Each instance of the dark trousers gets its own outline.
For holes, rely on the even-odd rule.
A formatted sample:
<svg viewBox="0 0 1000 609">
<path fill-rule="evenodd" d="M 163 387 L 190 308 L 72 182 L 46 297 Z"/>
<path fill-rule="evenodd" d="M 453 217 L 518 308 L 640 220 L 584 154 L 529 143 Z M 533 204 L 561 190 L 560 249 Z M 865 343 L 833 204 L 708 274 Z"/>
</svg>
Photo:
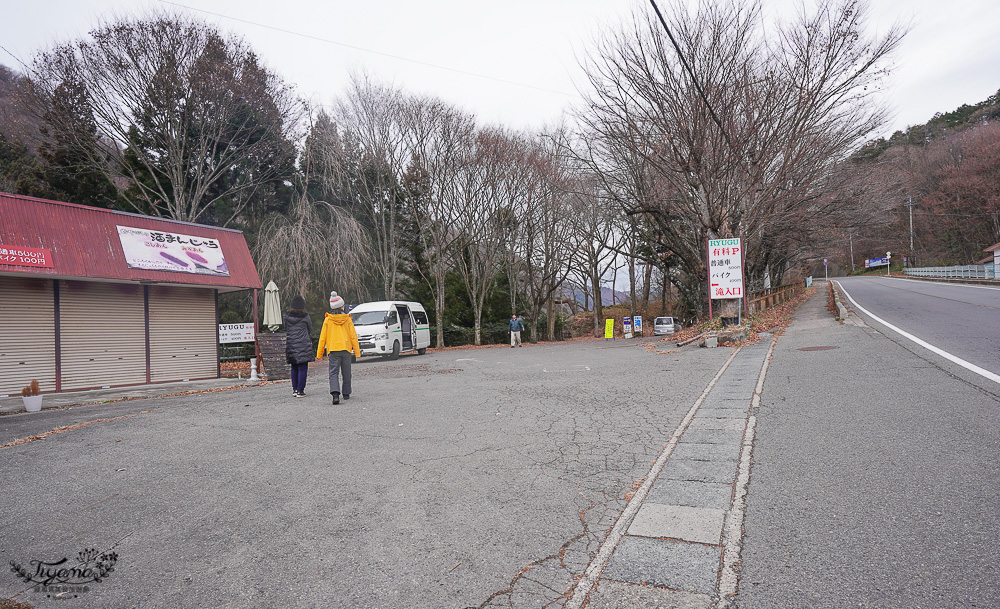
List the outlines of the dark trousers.
<svg viewBox="0 0 1000 609">
<path fill-rule="evenodd" d="M 345 395 L 351 395 L 351 376 L 352 352 L 348 351 L 333 351 L 328 353 L 329 361 L 329 375 L 330 393 L 342 393 Z M 342 391 L 341 390 L 340 378 L 341 374 L 343 378 Z"/>
<path fill-rule="evenodd" d="M 290 374 L 292 386 L 294 392 L 303 393 L 306 382 L 308 369 L 308 362 L 296 364 L 291 364 L 291 370 Z"/>
</svg>

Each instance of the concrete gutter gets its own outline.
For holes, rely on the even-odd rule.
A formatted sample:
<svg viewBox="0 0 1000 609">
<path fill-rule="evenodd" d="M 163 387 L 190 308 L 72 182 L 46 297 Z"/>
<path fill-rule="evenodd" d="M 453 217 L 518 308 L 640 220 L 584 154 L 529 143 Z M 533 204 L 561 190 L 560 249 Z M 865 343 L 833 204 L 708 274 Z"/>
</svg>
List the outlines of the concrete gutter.
<svg viewBox="0 0 1000 609">
<path fill-rule="evenodd" d="M 221 378 L 196 381 L 141 385 L 82 391 L 72 391 L 43 394 L 42 410 L 96 403 L 104 403 L 126 399 L 133 399 L 159 397 L 186 392 L 241 388 L 249 386 L 258 386 L 258 382 L 251 383 L 245 379 Z M 0 415 L 25 412 L 20 395 L 0 399 Z"/>
</svg>

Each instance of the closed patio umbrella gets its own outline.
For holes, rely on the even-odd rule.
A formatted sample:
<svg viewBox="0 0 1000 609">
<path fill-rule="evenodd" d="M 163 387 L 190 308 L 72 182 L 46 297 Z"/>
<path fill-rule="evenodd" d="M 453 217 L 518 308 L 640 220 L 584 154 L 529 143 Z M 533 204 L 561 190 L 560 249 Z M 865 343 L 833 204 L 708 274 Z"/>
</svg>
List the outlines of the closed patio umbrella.
<svg viewBox="0 0 1000 609">
<path fill-rule="evenodd" d="M 271 280 L 265 288 L 264 311 L 263 325 L 267 326 L 271 332 L 275 332 L 282 323 L 282 317 L 278 290 L 278 286 Z"/>
</svg>

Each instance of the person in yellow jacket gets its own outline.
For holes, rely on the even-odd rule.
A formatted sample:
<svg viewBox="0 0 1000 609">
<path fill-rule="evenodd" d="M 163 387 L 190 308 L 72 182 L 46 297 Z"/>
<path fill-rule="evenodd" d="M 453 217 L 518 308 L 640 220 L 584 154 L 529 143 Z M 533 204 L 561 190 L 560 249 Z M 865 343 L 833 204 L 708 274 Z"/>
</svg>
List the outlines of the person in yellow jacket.
<svg viewBox="0 0 1000 609">
<path fill-rule="evenodd" d="M 343 313 L 345 302 L 334 290 L 330 295 L 330 304 L 333 314 L 326 313 L 318 344 L 317 359 L 329 353 L 329 382 L 333 405 L 339 405 L 341 394 L 345 400 L 349 399 L 352 391 L 351 382 L 351 372 L 352 354 L 357 357 L 361 356 L 360 348 L 355 328 L 351 316 Z M 343 377 L 342 387 L 340 381 L 341 373 Z"/>
</svg>

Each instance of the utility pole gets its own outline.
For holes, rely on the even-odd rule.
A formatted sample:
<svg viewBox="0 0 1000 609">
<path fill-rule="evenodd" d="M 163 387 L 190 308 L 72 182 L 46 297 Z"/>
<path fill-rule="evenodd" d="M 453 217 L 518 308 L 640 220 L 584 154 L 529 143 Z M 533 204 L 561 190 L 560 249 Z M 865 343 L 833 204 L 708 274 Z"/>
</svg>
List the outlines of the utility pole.
<svg viewBox="0 0 1000 609">
<path fill-rule="evenodd" d="M 852 273 L 855 272 L 855 262 L 853 256 L 853 231 L 849 229 L 849 236 L 850 252 L 852 267 Z"/>
</svg>

